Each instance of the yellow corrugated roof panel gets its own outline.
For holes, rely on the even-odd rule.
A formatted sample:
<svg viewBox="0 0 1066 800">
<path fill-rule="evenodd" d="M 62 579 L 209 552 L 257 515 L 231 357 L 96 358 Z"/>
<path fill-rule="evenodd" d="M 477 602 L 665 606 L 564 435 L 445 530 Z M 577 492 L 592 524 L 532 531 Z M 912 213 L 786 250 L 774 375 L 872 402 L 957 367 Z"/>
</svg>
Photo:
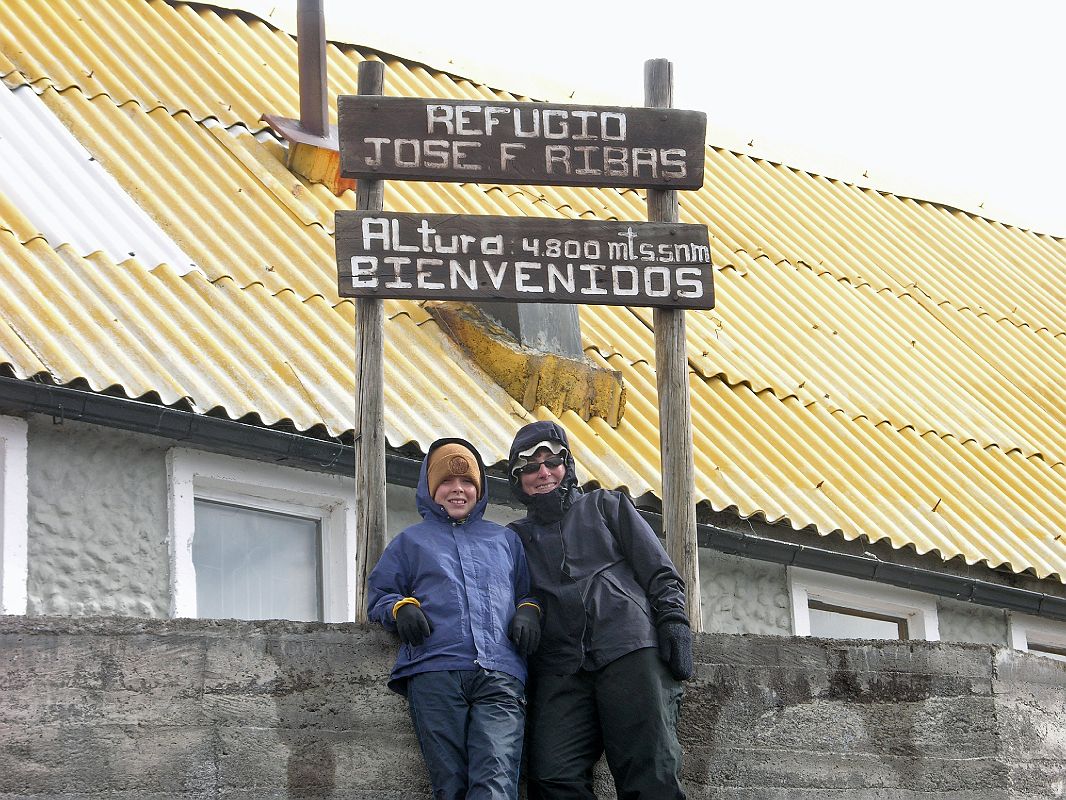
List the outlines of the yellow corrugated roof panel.
<svg viewBox="0 0 1066 800">
<path fill-rule="evenodd" d="M 718 304 L 714 310 L 686 315 L 698 497 L 715 508 L 869 540 L 1066 579 L 1066 403 L 1060 393 L 1066 381 L 1066 244 L 930 203 L 862 188 L 709 146 L 704 190 L 681 193 L 681 220 L 708 225 Z M 29 86 L 199 269 L 181 276 L 171 265 L 114 260 L 49 245 L 18 206 L 0 195 L 0 359 L 20 378 L 39 376 L 189 407 L 342 435 L 352 431 L 354 304 L 336 297 L 333 212 L 355 206 L 354 193 L 338 197 L 289 173 L 282 144 L 264 134 L 263 113 L 298 116 L 295 44 L 292 37 L 244 14 L 162 0 L 39 3 L 15 0 L 0 5 L 0 72 L 7 86 Z M 386 303 L 386 435 L 391 446 L 426 445 L 442 434 L 469 437 L 491 463 L 503 460 L 514 429 L 535 416 L 502 392 L 415 303 Z M 652 313 L 588 305 L 580 311 L 588 359 L 623 372 L 629 396 L 620 426 L 564 413 L 583 478 L 639 494 L 660 492 Z M 633 190 L 390 182 L 384 196 L 388 210 L 567 218 L 645 219 L 644 194 Z M 392 57 L 386 57 L 386 94 L 481 98 L 511 95 Z M 338 93 L 355 93 L 361 49 L 329 46 L 330 114 Z"/>
</svg>

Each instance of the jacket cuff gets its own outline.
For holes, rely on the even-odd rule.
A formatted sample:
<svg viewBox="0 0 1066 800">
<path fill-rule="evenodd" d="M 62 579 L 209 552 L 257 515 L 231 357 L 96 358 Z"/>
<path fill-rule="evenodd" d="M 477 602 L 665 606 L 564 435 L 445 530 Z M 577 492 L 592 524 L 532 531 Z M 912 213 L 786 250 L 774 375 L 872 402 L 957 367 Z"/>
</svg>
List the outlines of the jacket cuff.
<svg viewBox="0 0 1066 800">
<path fill-rule="evenodd" d="M 395 621 L 399 608 L 405 605 L 414 605 L 420 608 L 421 606 L 420 602 L 415 597 L 405 597 L 393 605 L 391 613 L 392 613 L 392 617 Z"/>
<path fill-rule="evenodd" d="M 657 627 L 667 623 L 681 623 L 691 627 L 687 614 L 682 609 L 671 609 L 660 614 L 655 623 Z"/>
</svg>

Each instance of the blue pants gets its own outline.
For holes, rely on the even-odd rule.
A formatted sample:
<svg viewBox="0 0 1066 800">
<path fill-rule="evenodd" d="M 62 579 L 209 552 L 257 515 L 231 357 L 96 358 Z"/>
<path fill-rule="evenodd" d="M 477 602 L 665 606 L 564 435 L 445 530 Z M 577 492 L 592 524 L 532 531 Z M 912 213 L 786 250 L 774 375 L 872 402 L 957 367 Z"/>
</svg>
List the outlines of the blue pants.
<svg viewBox="0 0 1066 800">
<path fill-rule="evenodd" d="M 655 648 L 644 648 L 628 654 L 595 671 L 583 670 L 571 675 L 535 674 L 530 687 L 529 800 L 594 800 L 593 769 L 600 756 L 605 754 L 620 800 L 684 800 L 686 795 L 680 783 L 681 750 L 676 731 L 683 690 L 681 684 L 672 677 Z"/>
<path fill-rule="evenodd" d="M 420 673 L 408 679 L 407 694 L 411 715 L 433 789 L 432 800 L 517 800 L 525 715 L 525 694 L 523 685 L 517 678 L 502 672 L 479 669 Z"/>
</svg>

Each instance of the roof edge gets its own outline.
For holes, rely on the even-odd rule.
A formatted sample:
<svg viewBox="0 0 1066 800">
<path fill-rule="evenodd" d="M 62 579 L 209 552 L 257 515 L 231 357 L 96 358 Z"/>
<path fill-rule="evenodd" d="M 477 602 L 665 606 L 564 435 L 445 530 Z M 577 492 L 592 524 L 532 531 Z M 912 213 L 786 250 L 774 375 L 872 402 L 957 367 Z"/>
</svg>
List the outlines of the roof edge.
<svg viewBox="0 0 1066 800">
<path fill-rule="evenodd" d="M 0 413 L 43 413 L 60 420 L 72 420 L 165 437 L 231 455 L 267 459 L 274 463 L 346 475 L 354 475 L 354 447 L 336 440 L 323 439 L 190 412 L 140 401 L 0 376 Z M 779 564 L 799 566 L 918 590 L 939 596 L 1066 621 L 1066 598 L 913 566 L 897 564 L 773 539 L 703 523 L 697 523 L 698 545 L 726 553 Z M 417 483 L 420 460 L 386 452 L 386 480 L 395 484 L 414 487 Z M 509 485 L 502 475 L 489 475 L 489 482 L 495 496 L 509 505 Z M 657 534 L 662 535 L 662 515 L 640 510 Z"/>
</svg>

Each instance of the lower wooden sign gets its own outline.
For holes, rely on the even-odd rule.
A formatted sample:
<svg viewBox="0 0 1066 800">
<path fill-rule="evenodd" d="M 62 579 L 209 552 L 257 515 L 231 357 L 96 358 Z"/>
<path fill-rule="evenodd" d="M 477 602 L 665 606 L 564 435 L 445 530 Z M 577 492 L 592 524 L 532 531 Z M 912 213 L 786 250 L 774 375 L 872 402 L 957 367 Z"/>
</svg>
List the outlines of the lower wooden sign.
<svg viewBox="0 0 1066 800">
<path fill-rule="evenodd" d="M 715 304 L 707 227 L 696 224 L 544 219 L 470 215 L 337 211 L 335 222 L 339 296 L 362 297 L 655 306 L 682 309 L 710 309 Z"/>
</svg>

